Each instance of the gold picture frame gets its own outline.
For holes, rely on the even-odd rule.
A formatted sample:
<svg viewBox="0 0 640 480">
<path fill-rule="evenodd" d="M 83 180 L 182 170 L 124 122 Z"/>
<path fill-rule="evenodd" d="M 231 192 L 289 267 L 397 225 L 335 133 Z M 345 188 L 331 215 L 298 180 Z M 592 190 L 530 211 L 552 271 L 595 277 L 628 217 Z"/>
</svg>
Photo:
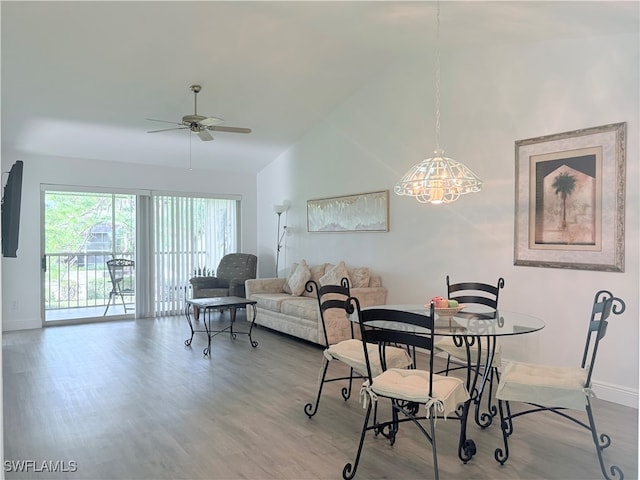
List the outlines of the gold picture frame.
<svg viewBox="0 0 640 480">
<path fill-rule="evenodd" d="M 380 191 L 342 196 L 307 200 L 307 232 L 387 232 L 389 228 L 389 190 Z"/>
<path fill-rule="evenodd" d="M 514 265 L 526 266 L 624 272 L 624 217 L 626 149 L 626 122 L 622 122 L 523 140 L 515 141 L 515 165 L 516 169 Z"/>
</svg>

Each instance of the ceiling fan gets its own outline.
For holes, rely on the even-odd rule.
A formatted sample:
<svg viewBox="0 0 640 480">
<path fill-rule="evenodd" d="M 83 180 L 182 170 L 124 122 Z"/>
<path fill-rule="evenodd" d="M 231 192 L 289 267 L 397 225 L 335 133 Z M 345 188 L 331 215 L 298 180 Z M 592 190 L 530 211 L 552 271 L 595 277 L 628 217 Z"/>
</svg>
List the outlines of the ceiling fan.
<svg viewBox="0 0 640 480">
<path fill-rule="evenodd" d="M 197 114 L 197 95 L 203 88 L 199 85 L 191 85 L 190 88 L 194 95 L 194 114 L 182 116 L 182 122 L 167 121 L 148 118 L 146 120 L 174 124 L 180 127 L 176 127 L 149 131 L 146 133 L 154 133 L 168 131 L 172 130 L 189 129 L 192 133 L 197 134 L 200 139 L 204 141 L 209 141 L 215 139 L 209 131 L 216 131 L 234 133 L 243 133 L 247 134 L 251 132 L 251 129 L 238 127 L 224 126 L 219 125 L 225 120 L 215 117 L 207 117 Z"/>
</svg>

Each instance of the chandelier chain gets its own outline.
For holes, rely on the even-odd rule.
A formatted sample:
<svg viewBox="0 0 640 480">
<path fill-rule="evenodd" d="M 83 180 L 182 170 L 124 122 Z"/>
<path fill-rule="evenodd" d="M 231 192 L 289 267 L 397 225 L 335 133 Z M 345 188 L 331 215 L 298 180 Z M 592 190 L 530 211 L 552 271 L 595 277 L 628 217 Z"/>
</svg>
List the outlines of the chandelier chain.
<svg viewBox="0 0 640 480">
<path fill-rule="evenodd" d="M 436 71 L 435 75 L 436 79 L 435 81 L 436 85 L 436 149 L 440 151 L 440 69 L 441 71 L 440 64 L 440 7 L 439 2 L 437 2 L 436 23 Z"/>
</svg>

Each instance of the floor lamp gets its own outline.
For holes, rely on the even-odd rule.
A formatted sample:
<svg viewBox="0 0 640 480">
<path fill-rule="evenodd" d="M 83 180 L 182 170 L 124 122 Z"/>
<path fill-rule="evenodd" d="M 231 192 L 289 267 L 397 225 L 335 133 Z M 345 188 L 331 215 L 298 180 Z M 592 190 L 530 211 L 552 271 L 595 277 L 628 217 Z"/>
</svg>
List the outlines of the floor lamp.
<svg viewBox="0 0 640 480">
<path fill-rule="evenodd" d="M 283 204 L 281 205 L 275 205 L 274 208 L 275 211 L 278 216 L 277 233 L 277 247 L 276 251 L 275 274 L 276 278 L 278 277 L 279 259 L 280 252 L 282 247 L 282 241 L 286 233 L 286 224 L 282 229 L 282 234 L 280 230 L 281 220 L 281 214 L 287 211 L 287 205 Z"/>
</svg>

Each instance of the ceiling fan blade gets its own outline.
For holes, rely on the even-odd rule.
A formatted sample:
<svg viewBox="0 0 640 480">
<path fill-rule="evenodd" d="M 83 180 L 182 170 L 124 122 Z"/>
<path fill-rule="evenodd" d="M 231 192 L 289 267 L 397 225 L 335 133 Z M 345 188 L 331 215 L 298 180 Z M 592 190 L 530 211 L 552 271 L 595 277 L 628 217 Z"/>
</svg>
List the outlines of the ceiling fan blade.
<svg viewBox="0 0 640 480">
<path fill-rule="evenodd" d="M 203 141 L 209 141 L 214 140 L 214 138 L 206 129 L 202 129 L 198 132 L 197 133 L 198 137 Z"/>
<path fill-rule="evenodd" d="M 157 130 L 147 131 L 147 133 L 155 133 L 168 131 L 175 130 L 187 129 L 189 127 L 176 127 L 178 128 L 173 128 L 161 129 Z"/>
<path fill-rule="evenodd" d="M 179 125 L 182 125 L 182 123 L 173 121 L 160 120 L 158 119 L 146 118 L 146 120 L 151 121 L 159 122 L 168 123 Z"/>
<path fill-rule="evenodd" d="M 224 120 L 216 117 L 208 117 L 199 121 L 200 125 L 207 127 L 217 125 L 224 122 Z"/>
<path fill-rule="evenodd" d="M 251 133 L 252 130 L 249 128 L 235 127 L 214 125 L 216 126 L 211 126 L 207 127 L 208 130 L 224 132 L 235 133 L 242 133 L 246 134 Z"/>
</svg>

